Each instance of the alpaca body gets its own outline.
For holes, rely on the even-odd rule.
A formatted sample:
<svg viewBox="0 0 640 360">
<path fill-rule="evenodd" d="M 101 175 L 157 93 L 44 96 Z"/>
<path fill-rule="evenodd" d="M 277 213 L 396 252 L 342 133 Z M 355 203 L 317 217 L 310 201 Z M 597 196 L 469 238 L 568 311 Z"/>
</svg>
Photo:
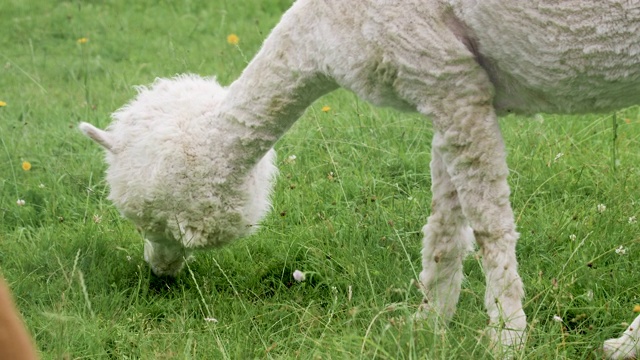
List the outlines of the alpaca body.
<svg viewBox="0 0 640 360">
<path fill-rule="evenodd" d="M 497 0 L 481 1 L 469 0 L 449 1 L 403 1 L 403 7 L 388 1 L 364 1 L 357 4 L 331 2 L 314 11 L 331 24 L 320 31 L 326 41 L 308 45 L 316 55 L 314 69 L 324 69 L 324 73 L 344 87 L 375 104 L 413 111 L 423 100 L 414 99 L 406 91 L 406 83 L 412 80 L 433 86 L 432 96 L 442 92 L 437 88 L 470 70 L 468 59 L 480 66 L 492 85 L 494 106 L 498 114 L 513 113 L 527 114 L 540 113 L 584 113 L 609 111 L 637 104 L 640 97 L 640 8 L 640 2 L 617 1 L 597 2 L 563 1 L 560 7 L 556 1 L 533 1 L 522 3 Z M 357 19 L 336 14 L 359 14 Z M 465 83 L 457 83 L 462 89 Z"/>
<path fill-rule="evenodd" d="M 510 203 L 505 150 L 497 120 L 497 114 L 546 112 L 561 113 L 604 112 L 638 103 L 640 90 L 640 1 L 567 1 L 443 0 L 368 1 L 298 0 L 282 18 L 240 77 L 225 90 L 209 79 L 204 92 L 186 85 L 189 79 L 160 80 L 114 116 L 114 122 L 106 133 L 87 124 L 80 125 L 84 132 L 108 149 L 108 180 L 112 189 L 111 200 L 148 235 L 145 256 L 156 273 L 176 274 L 188 249 L 225 243 L 248 232 L 247 227 L 265 214 L 274 171 L 272 147 L 316 98 L 340 86 L 373 103 L 421 113 L 431 118 L 434 126 L 431 167 L 433 201 L 423 239 L 421 283 L 426 295 L 421 314 L 447 320 L 452 316 L 460 293 L 463 259 L 475 242 L 479 245 L 487 284 L 485 303 L 489 316 L 489 330 L 499 352 L 516 350 L 525 340 L 526 317 L 522 309 L 523 285 L 517 271 L 515 248 L 518 236 Z M 637 329 L 630 329 L 620 338 L 606 342 L 605 353 L 613 358 L 633 357 L 638 350 Z M 251 196 L 262 199 L 253 210 Z M 155 101 L 171 92 L 167 101 Z M 155 104 L 147 111 L 147 100 Z"/>
<path fill-rule="evenodd" d="M 495 89 L 494 106 L 500 113 L 511 112 L 530 114 L 539 112 L 554 113 L 584 113 L 610 111 L 637 104 L 640 98 L 640 2 L 634 1 L 562 1 L 536 0 L 523 3 L 495 0 L 477 2 L 466 0 L 450 0 L 456 17 L 468 30 L 467 36 L 476 48 L 478 61 L 488 74 Z"/>
</svg>

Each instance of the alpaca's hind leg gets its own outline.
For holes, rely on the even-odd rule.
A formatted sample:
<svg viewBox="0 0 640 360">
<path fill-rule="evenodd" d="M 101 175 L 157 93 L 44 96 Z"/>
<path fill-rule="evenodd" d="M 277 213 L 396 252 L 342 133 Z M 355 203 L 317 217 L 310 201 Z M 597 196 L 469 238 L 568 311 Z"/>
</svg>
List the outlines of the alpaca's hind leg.
<svg viewBox="0 0 640 360">
<path fill-rule="evenodd" d="M 621 337 L 605 341 L 603 349 L 606 357 L 612 359 L 636 359 L 638 354 L 640 354 L 640 316 L 638 316 L 622 335 Z"/>
<path fill-rule="evenodd" d="M 447 322 L 454 313 L 459 296 L 463 277 L 462 264 L 464 258 L 472 248 L 474 239 L 473 234 L 462 212 L 456 189 L 436 148 L 432 148 L 431 172 L 432 182 L 432 211 L 427 223 L 423 229 L 424 236 L 422 254 L 422 261 L 423 269 L 420 275 L 420 281 L 425 293 L 425 299 L 419 316 L 426 316 L 429 312 L 433 312 Z"/>
<path fill-rule="evenodd" d="M 144 260 L 148 263 L 155 274 L 159 276 L 176 276 L 183 267 L 186 259 L 188 258 L 190 252 L 177 242 L 173 241 L 163 241 L 161 242 L 145 239 L 144 248 Z"/>
<path fill-rule="evenodd" d="M 459 99 L 448 109 L 446 118 L 440 117 L 433 120 L 437 130 L 441 135 L 435 138 L 434 146 L 441 155 L 451 179 L 455 186 L 464 215 L 473 229 L 476 240 L 480 247 L 487 285 L 485 303 L 489 316 L 492 339 L 496 342 L 509 347 L 513 346 L 518 347 L 524 339 L 524 332 L 526 325 L 526 317 L 522 308 L 522 299 L 524 295 L 522 282 L 517 272 L 517 263 L 515 249 L 518 236 L 509 197 L 510 191 L 507 182 L 508 171 L 504 146 L 493 107 L 490 99 L 482 99 L 482 95 L 491 93 L 487 90 L 474 93 L 478 96 Z"/>
</svg>

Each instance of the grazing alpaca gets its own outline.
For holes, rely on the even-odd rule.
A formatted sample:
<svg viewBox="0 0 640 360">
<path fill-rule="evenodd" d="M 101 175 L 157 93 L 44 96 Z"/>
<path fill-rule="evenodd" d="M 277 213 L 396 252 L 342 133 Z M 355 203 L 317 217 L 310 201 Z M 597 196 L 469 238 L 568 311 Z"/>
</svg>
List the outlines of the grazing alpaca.
<svg viewBox="0 0 640 360">
<path fill-rule="evenodd" d="M 274 173 L 272 146 L 315 99 L 341 85 L 374 104 L 418 111 L 432 119 L 435 133 L 432 142 L 432 211 L 424 228 L 423 269 L 419 277 L 425 292 L 424 312 L 450 319 L 459 296 L 462 278 L 462 261 L 474 241 L 480 246 L 487 287 L 485 299 L 493 340 L 507 350 L 517 348 L 524 340 L 526 318 L 522 308 L 523 285 L 517 271 L 515 247 L 518 236 L 510 203 L 505 151 L 496 116 L 507 113 L 529 114 L 538 112 L 565 113 L 605 112 L 635 104 L 640 96 L 640 3 L 625 0 L 595 1 L 414 0 L 394 1 L 380 0 L 342 1 L 298 0 L 284 16 L 245 71 L 225 90 L 212 81 L 189 77 L 158 81 L 149 89 L 143 88 L 135 100 L 114 115 L 115 121 L 106 132 L 82 123 L 81 130 L 106 148 L 112 201 L 141 228 L 148 240 L 144 253 L 156 273 L 175 274 L 189 249 L 221 244 L 248 232 L 246 226 L 255 224 L 268 207 L 268 195 Z M 607 341 L 604 351 L 613 358 L 633 357 L 639 348 L 632 336 Z"/>
</svg>

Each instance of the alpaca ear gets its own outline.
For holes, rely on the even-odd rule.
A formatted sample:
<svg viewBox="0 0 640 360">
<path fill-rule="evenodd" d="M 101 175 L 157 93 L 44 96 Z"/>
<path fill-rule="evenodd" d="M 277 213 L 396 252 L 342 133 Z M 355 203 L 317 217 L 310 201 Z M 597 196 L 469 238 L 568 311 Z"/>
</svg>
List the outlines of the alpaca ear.
<svg viewBox="0 0 640 360">
<path fill-rule="evenodd" d="M 111 138 L 107 132 L 97 128 L 90 124 L 82 121 L 79 125 L 79 129 L 87 136 L 102 146 L 108 151 L 113 152 L 112 149 L 113 146 Z"/>
</svg>

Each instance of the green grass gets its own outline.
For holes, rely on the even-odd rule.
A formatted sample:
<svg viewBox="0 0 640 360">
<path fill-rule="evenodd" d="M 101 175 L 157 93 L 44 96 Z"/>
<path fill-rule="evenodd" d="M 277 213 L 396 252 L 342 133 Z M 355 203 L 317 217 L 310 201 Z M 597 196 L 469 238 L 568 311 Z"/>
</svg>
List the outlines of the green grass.
<svg viewBox="0 0 640 360">
<path fill-rule="evenodd" d="M 472 255 L 465 261 L 465 280 L 457 314 L 446 331 L 408 320 L 422 299 L 413 282 L 420 270 L 421 228 L 429 213 L 430 122 L 420 116 L 371 107 L 348 92 L 338 91 L 317 101 L 277 145 L 280 171 L 273 209 L 260 233 L 221 249 L 200 254 L 174 282 L 154 278 L 142 258 L 142 242 L 134 228 L 108 203 L 101 149 L 79 134 L 75 124 L 84 120 L 105 127 L 110 113 L 134 96 L 133 85 L 151 83 L 155 77 L 187 72 L 216 75 L 224 85 L 237 77 L 291 0 L 191 2 L 113 1 L 60 2 L 6 0 L 0 12 L 0 100 L 8 104 L 0 109 L 0 265 L 44 359 L 213 359 L 286 358 L 441 359 L 492 358 L 480 333 L 488 321 L 483 307 L 484 279 L 478 259 Z M 614 114 L 574 117 L 545 115 L 536 119 L 509 117 L 501 121 L 509 153 L 513 205 L 522 237 L 518 245 L 520 269 L 527 291 L 525 310 L 530 319 L 529 339 L 521 359 L 596 359 L 601 342 L 622 332 L 621 322 L 633 319 L 632 306 L 640 301 L 638 283 L 632 260 L 639 255 L 638 224 L 629 223 L 629 217 L 640 216 L 639 166 L 640 110 L 634 108 Z M 308 273 L 307 281 L 295 284 L 290 274 L 297 268 Z M 225 42 L 231 32 L 241 37 L 237 48 Z M 21 169 L 23 160 L 32 163 L 31 171 Z M 555 314 L 564 318 L 564 325 L 551 320 Z M 627 254 L 615 253 L 623 245 Z M 601 202 L 607 211 L 596 211 Z"/>
</svg>

